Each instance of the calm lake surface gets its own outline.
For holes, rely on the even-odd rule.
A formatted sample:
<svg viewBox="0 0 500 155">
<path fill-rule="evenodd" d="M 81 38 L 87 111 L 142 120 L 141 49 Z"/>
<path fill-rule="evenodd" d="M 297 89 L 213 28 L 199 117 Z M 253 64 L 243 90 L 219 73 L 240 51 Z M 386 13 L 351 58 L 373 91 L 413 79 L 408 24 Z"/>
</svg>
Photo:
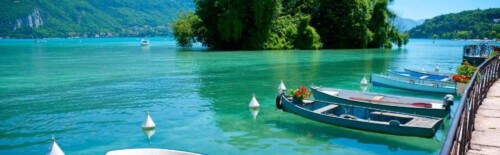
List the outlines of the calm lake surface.
<svg viewBox="0 0 500 155">
<path fill-rule="evenodd" d="M 287 88 L 311 84 L 355 90 L 360 90 L 359 82 L 363 76 L 383 72 L 389 69 L 401 70 L 405 67 L 432 70 L 437 63 L 443 71 L 454 71 L 461 61 L 462 46 L 474 42 L 439 40 L 423 40 L 413 39 L 406 48 L 389 50 L 379 49 L 355 50 L 283 51 L 207 51 L 200 47 L 185 51 L 177 48 L 171 39 L 151 38 L 151 47 L 141 47 L 138 38 L 110 39 L 48 39 L 46 43 L 35 43 L 31 40 L 0 40 L 0 154 L 46 154 L 51 143 L 51 135 L 55 136 L 59 145 L 66 154 L 104 154 L 110 150 L 133 148 L 159 148 L 183 150 L 207 154 L 438 154 L 448 129 L 449 120 L 445 121 L 445 127 L 438 132 L 434 138 L 424 138 L 388 135 L 338 127 L 309 120 L 296 115 L 275 110 L 275 97 L 280 80 L 284 81 Z M 423 93 L 370 86 L 368 91 L 441 100 L 444 95 Z M 149 141 L 140 126 L 148 110 L 156 124 L 156 131 Z M 247 106 L 254 92 L 261 106 L 255 120 Z M 455 104 L 460 100 L 455 96 Z"/>
</svg>

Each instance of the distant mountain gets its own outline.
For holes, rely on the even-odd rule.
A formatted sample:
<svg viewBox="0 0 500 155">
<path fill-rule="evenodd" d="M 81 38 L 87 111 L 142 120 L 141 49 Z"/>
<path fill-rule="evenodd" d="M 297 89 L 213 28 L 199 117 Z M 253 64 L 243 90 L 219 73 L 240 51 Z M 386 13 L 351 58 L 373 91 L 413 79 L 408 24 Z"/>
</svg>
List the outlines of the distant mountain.
<svg viewBox="0 0 500 155">
<path fill-rule="evenodd" d="M 478 10 L 480 9 L 475 10 L 465 11 L 458 13 L 454 13 L 438 16 L 431 19 L 427 20 L 421 25 L 414 28 L 409 31 L 410 36 L 413 38 L 432 38 L 455 39 L 469 39 L 500 38 L 500 8 L 493 8 L 495 9 Z"/>
<path fill-rule="evenodd" d="M 94 37 L 98 36 L 102 37 L 125 36 L 165 36 L 169 32 L 168 23 L 176 18 L 178 12 L 188 10 L 194 10 L 195 6 L 192 0 L 143 0 L 139 1 L 133 0 L 2 0 L 0 3 L 0 37 L 32 38 L 51 37 Z"/>
<path fill-rule="evenodd" d="M 405 32 L 410 30 L 411 29 L 424 23 L 425 20 L 416 20 L 400 17 L 395 17 L 397 18 L 393 19 L 393 22 L 392 22 L 399 31 L 400 32 Z"/>
</svg>

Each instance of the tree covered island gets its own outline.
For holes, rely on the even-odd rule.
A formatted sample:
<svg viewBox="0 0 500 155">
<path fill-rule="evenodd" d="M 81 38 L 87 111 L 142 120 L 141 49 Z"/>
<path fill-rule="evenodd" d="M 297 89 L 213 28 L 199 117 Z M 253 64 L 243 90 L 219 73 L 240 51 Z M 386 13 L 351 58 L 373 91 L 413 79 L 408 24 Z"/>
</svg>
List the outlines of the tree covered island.
<svg viewBox="0 0 500 155">
<path fill-rule="evenodd" d="M 292 49 L 349 48 L 378 48 L 383 47 L 390 48 L 394 44 L 400 47 L 408 42 L 408 34 L 399 33 L 390 21 L 397 16 L 387 8 L 392 0 L 196 0 L 196 12 L 181 13 L 172 25 L 174 35 L 180 47 L 191 47 L 193 42 L 200 42 L 211 49 L 234 50 Z"/>
</svg>

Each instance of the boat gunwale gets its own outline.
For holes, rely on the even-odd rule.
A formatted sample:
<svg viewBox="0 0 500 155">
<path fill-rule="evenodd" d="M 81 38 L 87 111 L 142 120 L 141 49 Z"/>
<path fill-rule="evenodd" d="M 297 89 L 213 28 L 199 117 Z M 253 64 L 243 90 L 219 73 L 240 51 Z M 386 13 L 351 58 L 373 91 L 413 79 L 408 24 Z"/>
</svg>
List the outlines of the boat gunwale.
<svg viewBox="0 0 500 155">
<path fill-rule="evenodd" d="M 444 81 L 432 79 L 431 78 L 421 79 L 419 77 L 415 77 L 410 75 L 407 76 L 405 75 L 399 71 L 389 70 L 387 70 L 387 75 L 383 75 L 386 76 L 390 76 L 389 74 L 395 74 L 395 75 L 407 78 L 412 78 L 410 79 L 418 80 L 424 82 L 431 82 L 439 84 L 450 85 L 456 85 L 456 83 L 452 78 L 448 77 L 445 77 L 449 79 L 448 81 Z M 429 75 L 432 76 L 442 76 L 440 75 Z M 382 75 L 384 74 L 379 74 Z"/>
<path fill-rule="evenodd" d="M 329 88 L 314 86 L 310 86 L 310 88 L 315 90 L 316 91 L 326 95 L 329 96 L 355 102 L 361 102 L 367 104 L 373 104 L 386 106 L 395 107 L 399 107 L 417 109 L 432 109 L 441 110 L 446 109 L 446 107 L 436 108 L 428 108 L 415 106 L 404 104 L 396 104 L 384 103 L 383 99 L 380 103 L 379 103 L 360 100 L 354 100 L 349 98 L 337 96 L 334 96 L 321 91 L 320 89 L 333 90 L 337 90 L 349 92 L 357 92 L 353 90 L 338 89 L 334 88 Z M 421 99 L 412 97 L 408 97 L 395 95 L 390 95 L 378 93 L 371 93 L 361 92 L 364 94 L 368 94 L 372 95 L 377 96 L 377 95 L 386 97 L 388 96 L 396 98 L 399 98 L 403 100 L 406 99 L 414 100 L 418 100 L 421 102 L 428 102 L 427 104 L 437 103 L 442 105 L 442 101 L 437 100 L 425 99 Z"/>
<path fill-rule="evenodd" d="M 432 75 L 445 76 L 449 77 L 453 74 L 451 73 L 438 73 L 434 71 L 419 71 L 418 69 L 414 69 L 408 68 L 404 67 L 406 68 L 402 68 L 406 71 L 408 71 L 416 73 L 425 74 Z"/>
<path fill-rule="evenodd" d="M 358 106 L 342 104 L 340 103 L 326 102 L 326 103 L 338 104 L 339 105 L 350 106 L 376 110 L 381 112 L 385 112 L 399 114 L 407 115 L 412 117 L 412 119 L 419 118 L 431 119 L 436 120 L 434 124 L 430 125 L 430 127 L 419 126 L 407 125 L 407 123 L 403 124 L 400 124 L 401 127 L 425 130 L 432 130 L 432 136 L 427 136 L 407 134 L 403 134 L 384 132 L 381 130 L 368 129 L 357 127 L 353 127 L 340 124 L 336 124 L 324 121 L 317 119 L 310 118 L 307 116 L 303 116 L 294 112 L 291 112 L 300 116 L 316 121 L 322 122 L 336 126 L 350 128 L 360 130 L 364 130 L 389 134 L 401 135 L 408 136 L 429 137 L 433 137 L 437 131 L 440 123 L 442 123 L 443 119 L 438 117 L 426 116 L 414 114 L 397 112 L 395 111 L 389 111 L 380 109 Z M 351 119 L 339 117 L 335 115 L 329 116 L 331 115 L 326 115 L 322 113 L 316 113 L 311 110 L 301 107 L 283 95 L 281 98 L 283 101 L 283 99 L 294 107 L 302 110 L 317 116 L 323 116 L 329 118 L 344 120 L 352 122 L 356 122 L 363 123 L 379 125 L 387 127 L 391 127 L 390 126 L 389 122 L 369 120 L 363 119 Z M 324 102 L 326 101 L 318 101 L 320 102 Z M 315 102 L 319 100 L 314 100 Z"/>
<path fill-rule="evenodd" d="M 336 102 L 332 102 L 320 100 L 312 100 L 310 101 L 317 102 L 321 102 L 329 104 L 334 104 L 344 106 L 361 108 L 375 110 L 383 112 L 398 114 L 406 115 L 408 116 L 425 118 L 432 119 L 441 119 L 442 121 L 442 118 L 433 116 L 419 115 L 420 114 L 407 113 L 395 111 L 380 109 L 376 108 L 372 108 L 363 106 L 359 106 L 355 105 L 340 103 Z M 309 111 L 313 113 L 314 113 L 313 111 L 300 107 L 293 103 L 293 100 L 289 100 L 292 98 L 284 95 L 283 95 L 281 99 L 285 99 L 289 102 L 293 104 L 299 108 Z M 306 103 L 304 104 L 308 104 L 310 103 Z M 318 114 L 320 113 L 315 113 Z M 327 114 L 326 116 L 328 116 Z"/>
<path fill-rule="evenodd" d="M 403 81 L 399 79 L 391 78 L 391 76 L 384 75 L 380 74 L 372 74 L 372 76 L 378 76 L 378 77 L 391 80 L 404 83 L 408 83 L 407 81 Z M 435 86 L 427 84 L 413 83 L 413 85 L 417 85 L 429 87 L 436 88 L 452 89 L 456 89 L 456 87 L 444 86 L 445 87 L 439 86 Z"/>
</svg>

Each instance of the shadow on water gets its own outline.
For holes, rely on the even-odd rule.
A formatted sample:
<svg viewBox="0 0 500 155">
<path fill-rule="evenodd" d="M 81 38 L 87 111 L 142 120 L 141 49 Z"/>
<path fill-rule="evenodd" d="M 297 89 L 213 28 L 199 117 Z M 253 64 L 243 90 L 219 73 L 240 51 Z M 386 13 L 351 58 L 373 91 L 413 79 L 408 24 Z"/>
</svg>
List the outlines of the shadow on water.
<svg viewBox="0 0 500 155">
<path fill-rule="evenodd" d="M 432 153 L 441 146 L 440 142 L 431 138 L 426 138 L 402 136 L 397 136 L 378 133 L 368 132 L 346 128 L 324 125 L 316 125 L 316 123 L 293 123 L 289 121 L 277 120 L 273 120 L 265 123 L 271 123 L 275 124 L 277 128 L 300 135 L 304 135 L 305 137 L 313 139 L 319 142 L 328 142 L 334 145 L 338 144 L 351 147 L 356 146 L 360 146 L 364 148 L 371 145 L 379 147 L 387 147 L 392 152 L 399 150 L 424 151 L 425 152 Z M 349 141 L 354 144 L 341 144 L 340 141 Z"/>
<path fill-rule="evenodd" d="M 427 153 L 433 153 L 441 147 L 442 143 L 434 138 L 425 138 L 417 137 L 399 136 L 370 132 L 329 125 L 302 119 L 294 115 L 276 111 L 281 116 L 270 118 L 257 118 L 261 120 L 252 120 L 253 122 L 241 120 L 230 123 L 219 122 L 218 126 L 227 133 L 229 138 L 228 143 L 242 150 L 253 148 L 269 149 L 275 146 L 287 147 L 287 149 L 302 148 L 310 151 L 312 150 L 320 152 L 333 152 L 348 148 L 353 149 L 379 150 L 379 153 L 397 153 L 400 151 Z M 313 150 L 319 146 L 324 146 L 319 150 Z"/>
</svg>

